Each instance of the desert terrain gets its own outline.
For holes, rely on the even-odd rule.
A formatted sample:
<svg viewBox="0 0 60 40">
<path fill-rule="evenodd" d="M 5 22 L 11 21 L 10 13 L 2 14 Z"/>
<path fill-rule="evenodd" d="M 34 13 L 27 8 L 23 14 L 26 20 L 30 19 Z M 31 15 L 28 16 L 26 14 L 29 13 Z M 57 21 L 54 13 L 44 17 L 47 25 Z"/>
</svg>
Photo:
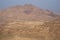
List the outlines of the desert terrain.
<svg viewBox="0 0 60 40">
<path fill-rule="evenodd" d="M 0 12 L 0 40 L 60 40 L 60 15 L 54 13 L 54 12 L 47 10 L 42 9 L 32 5 L 28 5 L 20 6 L 22 5 L 18 5 L 16 6 L 7 8 L 1 11 Z"/>
</svg>

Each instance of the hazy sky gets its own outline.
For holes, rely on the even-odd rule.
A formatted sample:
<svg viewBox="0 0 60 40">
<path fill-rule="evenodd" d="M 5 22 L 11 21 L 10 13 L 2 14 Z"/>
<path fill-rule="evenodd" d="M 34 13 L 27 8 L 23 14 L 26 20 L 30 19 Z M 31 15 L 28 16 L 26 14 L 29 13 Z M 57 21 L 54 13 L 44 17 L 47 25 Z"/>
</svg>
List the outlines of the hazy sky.
<svg viewBox="0 0 60 40">
<path fill-rule="evenodd" d="M 37 6 L 38 7 L 45 9 L 54 10 L 52 11 L 60 12 L 60 0 L 0 0 L 0 9 L 6 8 L 10 6 L 21 5 L 28 4 L 32 4 Z"/>
</svg>

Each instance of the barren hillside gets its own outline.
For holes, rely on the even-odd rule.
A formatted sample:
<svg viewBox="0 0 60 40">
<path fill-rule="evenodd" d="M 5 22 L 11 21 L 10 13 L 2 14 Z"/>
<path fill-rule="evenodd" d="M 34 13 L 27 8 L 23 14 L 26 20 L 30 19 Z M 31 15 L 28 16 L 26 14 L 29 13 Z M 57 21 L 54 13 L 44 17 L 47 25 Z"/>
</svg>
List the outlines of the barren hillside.
<svg viewBox="0 0 60 40">
<path fill-rule="evenodd" d="M 49 21 L 54 19 L 60 15 L 53 14 L 55 13 L 53 12 L 48 10 L 44 10 L 39 8 L 32 5 L 23 5 L 25 6 L 20 6 L 10 7 L 6 9 L 3 10 L 1 16 L 0 17 L 2 17 L 2 20 L 10 21 L 8 20 L 12 21 L 16 21 L 18 20 L 22 21 L 20 20 L 25 21 Z"/>
<path fill-rule="evenodd" d="M 59 20 L 60 16 L 60 15 L 54 14 L 54 12 L 48 10 L 44 10 L 39 8 L 32 5 L 25 5 L 23 6 L 18 6 L 10 7 L 6 9 L 3 10 L 0 14 L 0 40 L 60 40 L 60 31 L 59 33 L 60 29 L 60 18 Z"/>
</svg>

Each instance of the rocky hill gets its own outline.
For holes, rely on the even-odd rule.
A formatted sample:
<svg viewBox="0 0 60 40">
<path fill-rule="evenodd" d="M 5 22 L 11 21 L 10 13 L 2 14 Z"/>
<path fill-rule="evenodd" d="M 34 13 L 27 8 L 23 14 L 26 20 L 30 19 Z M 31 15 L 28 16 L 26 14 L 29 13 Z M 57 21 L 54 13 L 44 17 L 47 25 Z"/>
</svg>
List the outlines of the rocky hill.
<svg viewBox="0 0 60 40">
<path fill-rule="evenodd" d="M 44 10 L 39 8 L 32 5 L 29 5 L 19 6 L 18 5 L 14 7 L 10 7 L 8 8 L 3 10 L 1 15 L 0 18 L 1 16 L 2 20 L 4 20 L 8 21 L 6 20 L 15 21 L 19 20 L 22 21 L 20 20 L 25 21 L 47 21 L 52 20 L 59 16 L 59 15 L 54 14 L 54 12 L 48 10 Z"/>
<path fill-rule="evenodd" d="M 59 34 L 60 28 L 60 18 L 59 20 L 60 16 L 60 15 L 54 14 L 54 12 L 48 10 L 44 10 L 39 8 L 32 5 L 25 5 L 23 6 L 18 6 L 10 7 L 6 9 L 5 8 L 2 12 L 1 10 L 0 17 L 0 40 L 60 40 L 60 32 Z"/>
</svg>

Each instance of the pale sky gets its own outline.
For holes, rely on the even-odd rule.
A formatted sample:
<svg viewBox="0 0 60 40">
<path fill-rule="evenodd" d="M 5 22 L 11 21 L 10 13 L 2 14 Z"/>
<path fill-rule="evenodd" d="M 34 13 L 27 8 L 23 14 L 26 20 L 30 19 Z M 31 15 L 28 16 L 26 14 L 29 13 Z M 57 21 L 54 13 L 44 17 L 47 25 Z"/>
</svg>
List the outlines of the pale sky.
<svg viewBox="0 0 60 40">
<path fill-rule="evenodd" d="M 58 12 L 60 13 L 60 0 L 0 0 L 0 9 L 2 9 L 12 6 L 18 5 L 31 4 L 44 9 L 48 9 L 53 11 Z"/>
</svg>

